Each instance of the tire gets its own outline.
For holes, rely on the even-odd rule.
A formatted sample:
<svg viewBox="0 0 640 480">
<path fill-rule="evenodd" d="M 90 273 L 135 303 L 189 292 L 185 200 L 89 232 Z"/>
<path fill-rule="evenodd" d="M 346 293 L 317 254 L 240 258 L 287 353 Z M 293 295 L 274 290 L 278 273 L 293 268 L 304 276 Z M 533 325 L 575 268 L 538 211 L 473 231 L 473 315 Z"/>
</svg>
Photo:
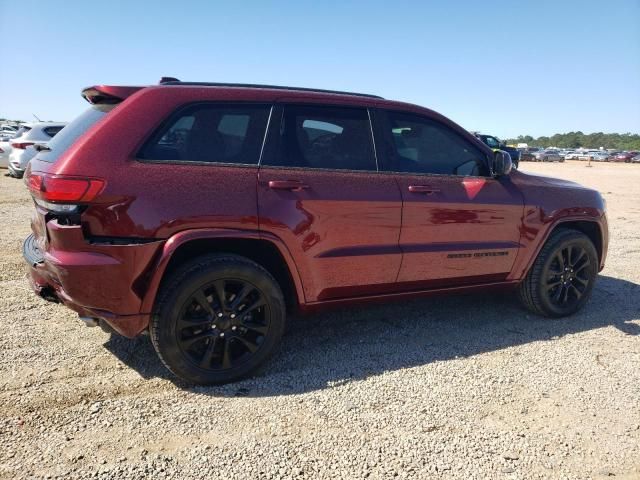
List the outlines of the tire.
<svg viewBox="0 0 640 480">
<path fill-rule="evenodd" d="M 254 374 L 277 349 L 285 329 L 286 312 L 283 294 L 277 282 L 269 272 L 256 263 L 244 257 L 229 254 L 200 256 L 182 266 L 163 283 L 156 302 L 149 329 L 153 345 L 161 361 L 173 374 L 190 383 L 207 385 L 228 383 Z"/>
<path fill-rule="evenodd" d="M 598 256 L 594 245 L 586 235 L 576 230 L 562 228 L 553 232 L 539 253 L 532 267 L 519 287 L 520 300 L 527 309 L 536 314 L 548 317 L 557 318 L 570 315 L 581 309 L 590 297 L 598 272 Z"/>
</svg>

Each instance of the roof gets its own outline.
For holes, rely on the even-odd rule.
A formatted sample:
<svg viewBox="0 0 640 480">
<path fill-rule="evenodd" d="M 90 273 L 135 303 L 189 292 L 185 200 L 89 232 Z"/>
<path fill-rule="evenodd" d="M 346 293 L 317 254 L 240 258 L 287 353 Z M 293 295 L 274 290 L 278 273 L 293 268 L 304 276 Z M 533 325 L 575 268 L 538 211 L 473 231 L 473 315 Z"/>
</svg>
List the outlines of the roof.
<svg viewBox="0 0 640 480">
<path fill-rule="evenodd" d="M 186 86 L 222 87 L 229 88 L 244 88 L 257 89 L 280 90 L 286 90 L 294 92 L 302 92 L 321 93 L 354 96 L 365 97 L 369 98 L 382 99 L 382 97 L 376 95 L 352 92 L 334 90 L 320 89 L 304 87 L 296 87 L 276 85 L 254 84 L 230 83 L 206 82 L 184 82 L 168 77 L 163 77 L 160 82 L 160 85 L 165 85 L 169 86 L 173 85 Z"/>
</svg>

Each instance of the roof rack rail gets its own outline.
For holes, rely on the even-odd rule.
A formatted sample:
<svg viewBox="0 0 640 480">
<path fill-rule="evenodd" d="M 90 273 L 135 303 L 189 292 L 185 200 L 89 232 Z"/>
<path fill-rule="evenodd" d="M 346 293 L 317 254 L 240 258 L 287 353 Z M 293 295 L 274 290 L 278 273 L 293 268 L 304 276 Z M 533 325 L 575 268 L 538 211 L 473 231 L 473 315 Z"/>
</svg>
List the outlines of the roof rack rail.
<svg viewBox="0 0 640 480">
<path fill-rule="evenodd" d="M 334 94 L 356 96 L 371 98 L 382 99 L 383 97 L 376 95 L 341 91 L 300 87 L 294 87 L 273 85 L 255 84 L 229 83 L 201 82 L 188 82 L 180 81 L 171 77 L 163 77 L 160 82 L 161 85 L 203 86 L 224 87 L 255 88 L 260 89 L 290 90 L 295 91 L 312 92 Z"/>
</svg>

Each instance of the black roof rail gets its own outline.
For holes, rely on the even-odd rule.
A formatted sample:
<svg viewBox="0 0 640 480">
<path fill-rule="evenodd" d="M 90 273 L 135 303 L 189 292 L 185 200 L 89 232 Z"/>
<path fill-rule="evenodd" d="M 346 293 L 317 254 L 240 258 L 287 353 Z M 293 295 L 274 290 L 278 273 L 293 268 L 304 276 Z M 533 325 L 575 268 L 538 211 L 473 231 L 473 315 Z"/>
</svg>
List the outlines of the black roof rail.
<svg viewBox="0 0 640 480">
<path fill-rule="evenodd" d="M 311 88 L 256 84 L 228 83 L 202 82 L 188 82 L 180 81 L 171 77 L 163 77 L 160 82 L 161 85 L 201 86 L 226 87 L 252 88 L 261 89 L 287 90 L 296 91 L 311 92 L 343 95 L 356 96 L 371 98 L 381 99 L 384 98 L 376 95 L 341 91 Z"/>
</svg>

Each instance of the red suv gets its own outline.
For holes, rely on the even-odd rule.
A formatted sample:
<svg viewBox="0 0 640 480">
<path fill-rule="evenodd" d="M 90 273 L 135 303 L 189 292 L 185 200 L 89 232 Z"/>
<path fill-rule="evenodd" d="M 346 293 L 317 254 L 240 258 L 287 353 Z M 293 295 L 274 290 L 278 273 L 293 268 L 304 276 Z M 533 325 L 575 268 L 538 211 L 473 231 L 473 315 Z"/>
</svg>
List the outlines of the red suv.
<svg viewBox="0 0 640 480">
<path fill-rule="evenodd" d="M 86 321 L 131 337 L 148 331 L 159 357 L 174 374 L 194 383 L 224 383 L 250 374 L 273 353 L 284 331 L 286 312 L 357 301 L 390 300 L 443 291 L 458 292 L 492 287 L 517 288 L 524 305 L 535 313 L 556 318 L 572 314 L 586 303 L 607 254 L 608 235 L 604 201 L 597 192 L 566 181 L 512 171 L 509 154 L 493 151 L 461 127 L 431 110 L 374 96 L 342 92 L 271 86 L 179 82 L 171 80 L 151 87 L 94 86 L 81 92 L 91 107 L 59 133 L 31 163 L 25 179 L 35 201 L 31 234 L 23 245 L 34 289 L 44 298 L 64 303 Z"/>
</svg>

